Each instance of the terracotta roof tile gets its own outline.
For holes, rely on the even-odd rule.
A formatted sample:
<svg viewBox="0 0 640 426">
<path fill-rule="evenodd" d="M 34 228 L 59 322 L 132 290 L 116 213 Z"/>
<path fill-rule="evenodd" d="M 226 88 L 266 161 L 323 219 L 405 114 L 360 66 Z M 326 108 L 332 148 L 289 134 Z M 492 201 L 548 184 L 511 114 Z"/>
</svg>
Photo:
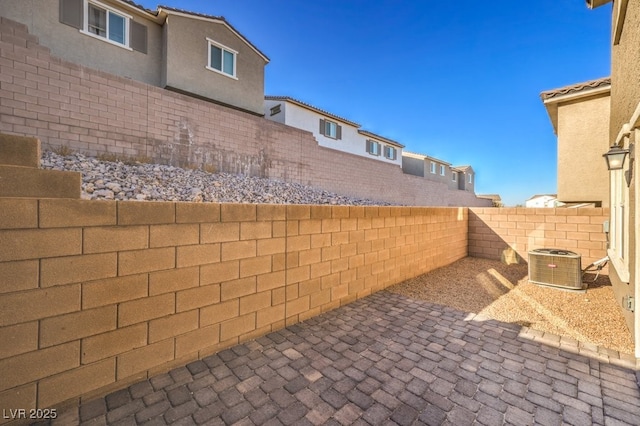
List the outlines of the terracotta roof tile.
<svg viewBox="0 0 640 426">
<path fill-rule="evenodd" d="M 591 89 L 595 89 L 611 85 L 611 79 L 612 78 L 608 77 L 598 79 L 571 85 L 556 89 L 541 92 L 540 96 L 543 101 L 545 100 L 564 95 L 576 93 L 586 90 Z"/>
</svg>

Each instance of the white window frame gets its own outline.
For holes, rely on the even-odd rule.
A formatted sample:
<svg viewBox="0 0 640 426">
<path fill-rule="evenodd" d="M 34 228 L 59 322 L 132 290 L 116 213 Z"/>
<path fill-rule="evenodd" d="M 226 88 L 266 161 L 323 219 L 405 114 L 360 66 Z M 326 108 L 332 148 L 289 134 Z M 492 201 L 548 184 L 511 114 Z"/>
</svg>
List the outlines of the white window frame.
<svg viewBox="0 0 640 426">
<path fill-rule="evenodd" d="M 130 25 L 131 16 L 121 11 L 95 0 L 84 0 L 84 6 L 83 27 L 79 32 L 94 38 L 124 49 L 132 51 L 133 49 L 129 47 Z M 101 9 L 103 9 L 107 12 L 106 23 L 106 36 L 104 37 L 93 33 L 89 31 L 89 5 L 92 5 Z M 124 32 L 124 44 L 114 41 L 109 38 L 109 15 L 111 13 L 124 18 L 125 25 Z"/>
<path fill-rule="evenodd" d="M 444 165 L 440 165 L 440 174 L 441 176 L 445 176 L 445 167 Z"/>
<path fill-rule="evenodd" d="M 432 174 L 436 174 L 436 163 L 432 161 L 430 163 L 430 171 Z"/>
<path fill-rule="evenodd" d="M 397 152 L 396 148 L 391 146 L 385 145 L 383 148 L 384 157 L 388 159 L 393 161 L 397 159 Z"/>
<path fill-rule="evenodd" d="M 454 171 L 453 173 L 452 171 L 452 180 L 453 182 L 457 182 L 457 177 L 458 173 Z"/>
<path fill-rule="evenodd" d="M 324 124 L 324 136 L 334 139 L 337 139 L 337 129 L 338 125 L 336 122 L 328 120 L 325 119 Z"/>
<path fill-rule="evenodd" d="M 371 155 L 379 156 L 380 154 L 380 143 L 376 141 L 370 140 L 369 141 L 369 148 L 368 153 Z"/>
<path fill-rule="evenodd" d="M 214 40 L 207 37 L 207 64 L 205 68 L 209 70 L 233 79 L 238 80 L 237 75 L 237 62 L 238 52 Z M 222 50 L 221 66 L 221 70 L 216 69 L 211 66 L 211 49 L 212 45 Z M 225 65 L 224 63 L 225 51 L 231 53 L 233 58 L 233 74 L 231 74 L 224 72 Z"/>
<path fill-rule="evenodd" d="M 629 282 L 629 238 L 631 231 L 629 224 L 629 188 L 626 181 L 625 174 L 628 170 L 630 160 L 626 159 L 624 168 L 620 170 L 615 170 L 610 172 L 610 222 L 609 237 L 610 241 L 609 248 L 607 253 L 613 264 L 620 278 L 624 282 Z"/>
<path fill-rule="evenodd" d="M 472 184 L 473 180 L 472 175 L 470 172 L 468 175 L 468 183 L 471 184 Z"/>
</svg>

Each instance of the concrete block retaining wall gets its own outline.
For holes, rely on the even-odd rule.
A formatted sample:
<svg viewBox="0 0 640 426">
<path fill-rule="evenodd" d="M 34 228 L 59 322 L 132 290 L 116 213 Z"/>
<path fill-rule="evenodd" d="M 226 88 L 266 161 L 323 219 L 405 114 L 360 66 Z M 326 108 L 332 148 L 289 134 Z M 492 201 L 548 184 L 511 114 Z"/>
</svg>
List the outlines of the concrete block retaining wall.
<svg viewBox="0 0 640 426">
<path fill-rule="evenodd" d="M 151 375 L 303 320 L 399 282 L 451 263 L 467 255 L 467 210 L 463 208 L 435 208 L 173 203 L 169 202 L 105 202 L 63 199 L 0 198 L 0 366 L 0 407 L 23 408 L 50 407 L 121 387 Z"/>
<path fill-rule="evenodd" d="M 469 256 L 507 260 L 519 258 L 525 261 L 528 259 L 528 251 L 540 248 L 557 248 L 572 251 L 581 255 L 583 268 L 593 262 L 606 256 L 607 244 L 606 235 L 603 231 L 603 223 L 609 219 L 609 208 L 583 208 L 577 209 L 555 208 L 470 208 L 469 213 Z"/>
</svg>

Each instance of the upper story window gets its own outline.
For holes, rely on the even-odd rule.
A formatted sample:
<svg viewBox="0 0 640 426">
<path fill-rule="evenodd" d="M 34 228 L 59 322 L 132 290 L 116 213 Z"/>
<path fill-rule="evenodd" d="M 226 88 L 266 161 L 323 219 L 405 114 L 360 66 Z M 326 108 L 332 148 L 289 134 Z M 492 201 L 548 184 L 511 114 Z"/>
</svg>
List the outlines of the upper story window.
<svg viewBox="0 0 640 426">
<path fill-rule="evenodd" d="M 96 1 L 85 0 L 84 7 L 85 13 L 83 31 L 87 34 L 104 40 L 122 47 L 129 48 L 129 22 L 131 17 L 110 7 Z"/>
<path fill-rule="evenodd" d="M 281 111 L 281 104 L 278 104 L 270 108 L 270 114 L 271 116 L 279 114 Z"/>
<path fill-rule="evenodd" d="M 470 172 L 468 175 L 468 183 L 471 184 L 473 180 L 472 175 Z"/>
<path fill-rule="evenodd" d="M 430 172 L 433 174 L 437 173 L 436 172 L 436 163 L 434 162 L 430 162 Z"/>
<path fill-rule="evenodd" d="M 341 138 L 341 126 L 335 122 L 328 120 L 324 119 L 320 119 L 319 132 L 320 134 L 330 138 L 340 140 Z"/>
<path fill-rule="evenodd" d="M 445 167 L 444 165 L 440 165 L 440 174 L 441 176 L 445 176 Z"/>
<path fill-rule="evenodd" d="M 397 157 L 397 150 L 393 147 L 384 145 L 384 157 L 390 160 L 395 160 Z"/>
<path fill-rule="evenodd" d="M 213 71 L 218 72 L 229 77 L 236 78 L 236 61 L 238 52 L 235 51 L 212 40 L 207 38 L 208 44 L 208 64 L 206 68 Z"/>
<path fill-rule="evenodd" d="M 367 152 L 372 155 L 379 156 L 380 154 L 380 145 L 377 141 L 367 140 L 366 144 L 367 146 Z"/>
<path fill-rule="evenodd" d="M 452 181 L 456 182 L 457 181 L 457 177 L 458 173 L 457 172 L 453 172 L 452 175 Z"/>
</svg>

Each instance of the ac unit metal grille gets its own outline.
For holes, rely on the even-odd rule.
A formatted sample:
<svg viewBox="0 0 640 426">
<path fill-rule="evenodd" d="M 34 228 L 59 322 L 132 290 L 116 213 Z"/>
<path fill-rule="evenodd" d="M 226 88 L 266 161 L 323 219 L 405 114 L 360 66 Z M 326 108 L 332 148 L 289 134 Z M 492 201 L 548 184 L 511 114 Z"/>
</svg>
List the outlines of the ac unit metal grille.
<svg viewBox="0 0 640 426">
<path fill-rule="evenodd" d="M 579 254 L 569 251 L 557 249 L 537 249 L 529 252 L 529 281 L 537 284 L 553 286 L 574 290 L 582 290 L 586 288 L 582 281 L 581 258 Z"/>
</svg>

